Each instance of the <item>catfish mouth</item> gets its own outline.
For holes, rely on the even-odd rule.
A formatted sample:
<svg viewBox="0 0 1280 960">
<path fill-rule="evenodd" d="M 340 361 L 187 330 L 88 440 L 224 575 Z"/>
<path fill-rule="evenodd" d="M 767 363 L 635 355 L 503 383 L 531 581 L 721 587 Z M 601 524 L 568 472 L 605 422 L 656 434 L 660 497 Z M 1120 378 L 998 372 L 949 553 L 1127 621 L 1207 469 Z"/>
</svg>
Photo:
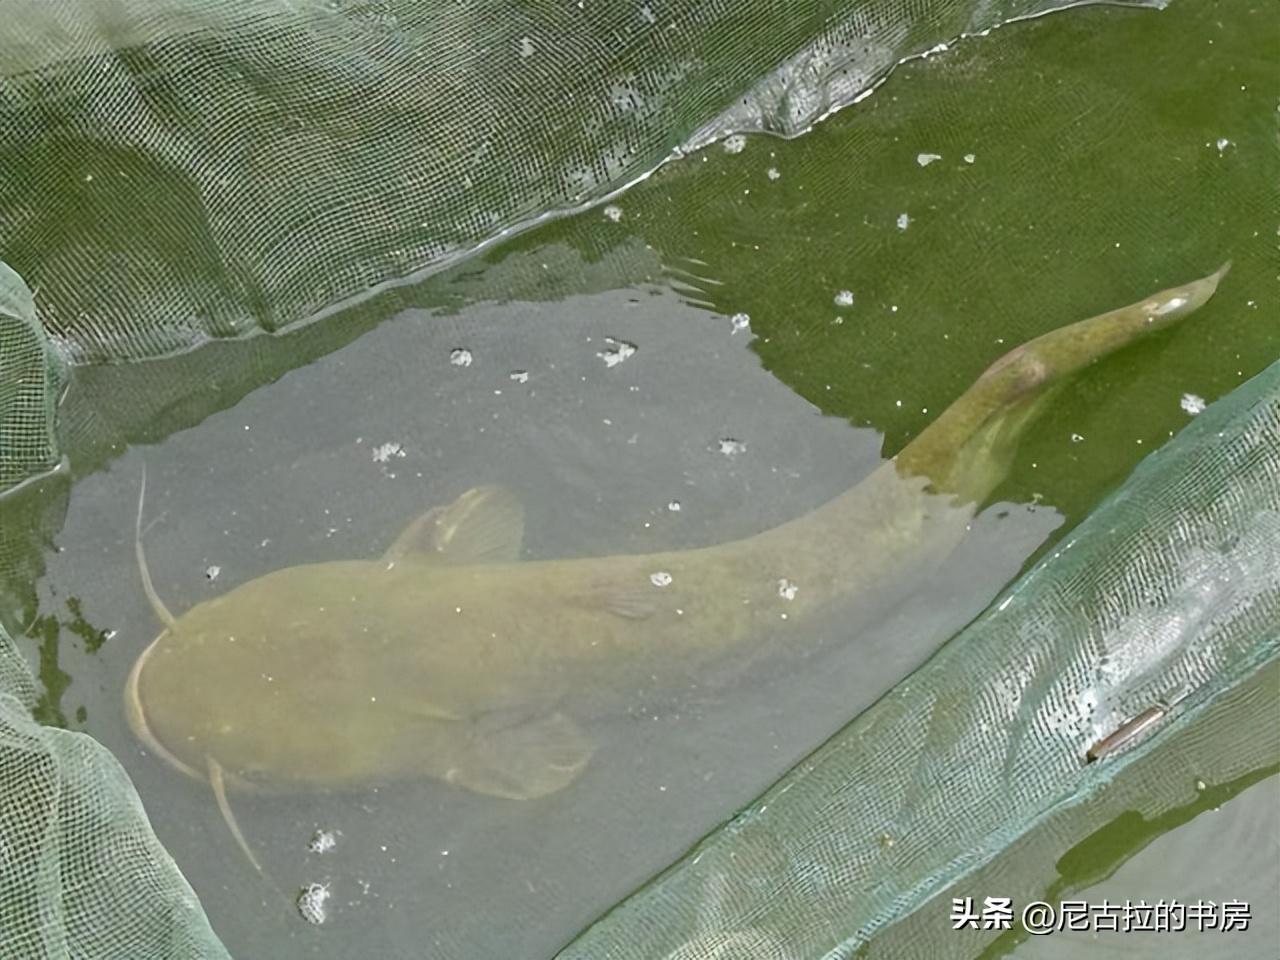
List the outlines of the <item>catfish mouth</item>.
<svg viewBox="0 0 1280 960">
<path fill-rule="evenodd" d="M 203 781 L 207 779 L 205 774 L 180 759 L 167 749 L 151 731 L 144 712 L 139 693 L 139 680 L 144 664 L 159 643 L 170 631 L 165 630 L 139 655 L 129 674 L 125 688 L 125 708 L 128 725 L 134 734 L 145 748 L 182 773 L 196 780 Z"/>
</svg>

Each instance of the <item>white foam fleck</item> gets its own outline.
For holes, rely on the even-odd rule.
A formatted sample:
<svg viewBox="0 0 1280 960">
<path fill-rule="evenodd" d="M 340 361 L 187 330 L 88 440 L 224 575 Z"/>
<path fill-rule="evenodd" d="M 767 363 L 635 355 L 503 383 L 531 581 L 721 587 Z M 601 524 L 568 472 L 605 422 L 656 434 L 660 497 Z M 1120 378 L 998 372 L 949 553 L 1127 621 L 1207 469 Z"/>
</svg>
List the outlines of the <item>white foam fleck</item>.
<svg viewBox="0 0 1280 960">
<path fill-rule="evenodd" d="M 1180 400 L 1180 405 L 1181 409 L 1190 415 L 1196 415 L 1202 412 L 1206 407 L 1206 402 L 1203 397 L 1192 393 L 1185 393 Z"/>
<path fill-rule="evenodd" d="M 605 350 L 597 352 L 597 356 L 603 359 L 607 368 L 612 368 L 620 364 L 632 356 L 637 352 L 637 345 L 606 336 L 605 341 L 607 345 Z"/>
<path fill-rule="evenodd" d="M 673 578 L 671 574 L 665 571 L 657 571 L 650 575 L 650 582 L 656 587 L 664 587 L 668 586 L 673 582 Z"/>
<path fill-rule="evenodd" d="M 909 227 L 911 219 L 909 215 L 904 212 L 898 216 L 897 221 L 896 221 L 898 229 L 905 231 Z"/>
<path fill-rule="evenodd" d="M 744 312 L 738 312 L 730 317 L 732 328 L 731 333 L 735 334 L 741 331 L 749 330 L 750 324 L 750 315 Z"/>
<path fill-rule="evenodd" d="M 329 852 L 336 846 L 337 840 L 337 836 L 335 832 L 317 828 L 308 844 L 308 848 L 312 853 L 323 854 Z"/>
<path fill-rule="evenodd" d="M 733 457 L 746 451 L 746 445 L 744 442 L 731 438 L 723 438 L 718 441 L 718 448 L 719 452 L 726 456 Z"/>
<path fill-rule="evenodd" d="M 741 153 L 745 149 L 746 143 L 746 139 L 744 135 L 740 134 L 735 134 L 726 138 L 723 142 L 723 148 L 726 153 L 733 154 Z"/>
<path fill-rule="evenodd" d="M 792 600 L 796 597 L 798 590 L 798 586 L 793 582 L 785 578 L 778 579 L 778 592 L 779 596 L 788 601 Z"/>
<path fill-rule="evenodd" d="M 616 223 L 622 219 L 623 213 L 622 208 L 615 204 L 611 204 L 603 207 L 603 213 L 606 219 Z"/>
<path fill-rule="evenodd" d="M 376 447 L 372 452 L 372 460 L 377 463 L 387 463 L 394 457 L 404 458 L 406 455 L 401 444 L 397 442 L 387 442 Z"/>
<path fill-rule="evenodd" d="M 834 297 L 834 304 L 841 307 L 848 307 L 853 305 L 854 301 L 854 295 L 851 290 L 845 289 L 837 292 Z"/>
<path fill-rule="evenodd" d="M 313 882 L 302 888 L 296 901 L 298 910 L 303 919 L 312 924 L 317 925 L 323 924 L 327 919 L 327 912 L 326 903 L 331 895 L 328 884 L 317 883 Z"/>
<path fill-rule="evenodd" d="M 934 162 L 942 159 L 942 155 L 933 153 L 922 153 L 917 154 L 916 161 L 921 167 L 925 167 Z"/>
<path fill-rule="evenodd" d="M 473 361 L 473 357 L 471 351 L 465 348 L 456 348 L 450 351 L 449 361 L 452 365 L 460 367 L 469 367 Z"/>
</svg>

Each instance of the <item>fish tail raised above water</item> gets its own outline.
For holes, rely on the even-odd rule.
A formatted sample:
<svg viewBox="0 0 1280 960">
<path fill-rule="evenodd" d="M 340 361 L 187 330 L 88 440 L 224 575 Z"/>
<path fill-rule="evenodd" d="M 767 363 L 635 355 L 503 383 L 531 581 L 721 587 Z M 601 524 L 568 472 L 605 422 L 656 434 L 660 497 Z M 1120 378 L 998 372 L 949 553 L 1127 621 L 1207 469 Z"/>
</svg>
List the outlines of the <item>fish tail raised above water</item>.
<svg viewBox="0 0 1280 960">
<path fill-rule="evenodd" d="M 1208 301 L 1231 266 L 1229 261 L 1205 277 L 1149 295 L 1135 303 L 1056 329 L 1016 347 L 995 361 L 967 391 L 894 458 L 900 475 L 925 477 L 937 492 L 949 493 L 966 502 L 980 501 L 1005 478 L 1018 439 L 1039 413 L 1047 397 L 1072 374 L 1151 333 L 1171 327 Z"/>
</svg>

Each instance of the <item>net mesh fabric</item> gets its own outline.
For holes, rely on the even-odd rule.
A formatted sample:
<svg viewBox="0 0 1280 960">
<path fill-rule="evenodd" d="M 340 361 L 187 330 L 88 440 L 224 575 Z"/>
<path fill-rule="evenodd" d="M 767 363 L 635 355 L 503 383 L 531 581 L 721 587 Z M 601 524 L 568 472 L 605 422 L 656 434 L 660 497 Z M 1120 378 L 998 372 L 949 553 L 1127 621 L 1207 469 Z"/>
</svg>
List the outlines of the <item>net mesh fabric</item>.
<svg viewBox="0 0 1280 960">
<path fill-rule="evenodd" d="M 31 679 L 8 634 L 0 627 L 0 857 L 5 865 L 0 888 L 0 954 L 6 957 L 39 960 L 73 957 L 180 958 L 223 958 L 227 955 L 213 934 L 192 890 L 153 834 L 135 790 L 120 765 L 108 751 L 87 735 L 40 725 L 31 718 L 34 701 Z"/>
<path fill-rule="evenodd" d="M 737 4 L 516 6 L 498 3 L 106 4 L 14 2 L 0 42 L 0 206 L 4 256 L 39 287 L 42 325 L 24 284 L 0 268 L 0 487 L 43 476 L 59 462 L 55 412 L 66 362 L 102 364 L 190 351 L 211 339 L 281 331 L 315 320 L 373 287 L 437 268 L 504 234 L 609 194 L 676 151 L 738 129 L 794 134 L 875 82 L 894 62 L 956 36 L 1067 3 L 797 3 L 762 14 Z M 564 953 L 565 957 L 784 957 L 848 955 L 873 937 L 888 955 L 934 957 L 973 946 L 939 934 L 936 904 L 960 890 L 1038 890 L 1035 852 L 1062 849 L 1107 815 L 1131 808 L 1153 816 L 1191 801 L 1195 777 L 1222 783 L 1276 761 L 1275 725 L 1258 723 L 1274 689 L 1280 528 L 1275 465 L 1280 374 L 1275 367 L 1201 418 L 972 629 L 663 877 L 619 907 Z M 0 953 L 7 957 L 225 957 L 185 881 L 149 831 L 138 798 L 115 760 L 88 737 L 33 722 L 34 681 L 10 637 L 0 630 Z M 1100 737 L 1170 693 L 1185 697 L 1150 741 L 1081 774 L 1080 738 Z M 6 512 L 0 538 L 6 584 L 39 575 L 29 547 L 40 538 Z M 112 379 L 109 394 L 133 410 L 174 407 L 157 399 L 151 364 Z M 256 377 L 242 355 L 230 376 Z M 194 364 L 210 378 L 217 358 Z M 1242 723 L 1262 734 L 1232 737 Z"/>
<path fill-rule="evenodd" d="M 1072 4 L 1060 0 L 1022 0 L 997 6 L 970 0 L 933 0 L 922 7 L 890 2 L 800 2 L 762 8 L 730 2 L 667 4 L 382 2 L 116 3 L 18 1 L 7 8 L 8 28 L 0 39 L 0 147 L 6 259 L 42 290 L 43 321 L 77 361 L 114 361 L 186 350 L 211 338 L 285 329 L 389 281 L 438 266 L 505 232 L 599 198 L 647 172 L 674 151 L 735 129 L 793 134 L 866 88 L 896 62 L 960 35 Z"/>
<path fill-rule="evenodd" d="M 874 955 L 905 957 L 973 956 L 975 939 L 956 936 L 946 920 L 949 897 L 998 891 L 1020 902 L 1043 893 L 1045 856 L 1087 839 L 1098 823 L 1135 809 L 1148 819 L 1194 801 L 1197 782 L 1228 783 L 1278 761 L 1280 736 L 1273 721 L 1280 619 L 1280 371 L 1279 362 L 1203 414 L 1164 449 L 1146 459 L 1128 482 L 982 616 L 912 675 L 661 877 L 605 917 L 560 955 L 564 958 L 847 957 L 874 943 Z M 1084 750 L 1157 703 L 1171 708 L 1154 735 L 1084 771 Z"/>
</svg>

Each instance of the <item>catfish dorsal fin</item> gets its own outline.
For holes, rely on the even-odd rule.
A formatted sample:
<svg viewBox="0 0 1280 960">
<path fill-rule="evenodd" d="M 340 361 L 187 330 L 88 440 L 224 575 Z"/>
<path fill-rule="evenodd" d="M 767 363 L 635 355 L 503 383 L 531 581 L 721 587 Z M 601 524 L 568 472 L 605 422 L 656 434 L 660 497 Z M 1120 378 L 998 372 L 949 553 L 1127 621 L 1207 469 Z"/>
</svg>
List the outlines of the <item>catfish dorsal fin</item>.
<svg viewBox="0 0 1280 960">
<path fill-rule="evenodd" d="M 522 546 L 524 522 L 522 504 L 509 490 L 494 484 L 469 489 L 448 506 L 432 508 L 410 524 L 386 552 L 383 559 L 390 561 L 405 559 L 431 559 L 451 564 L 509 563 L 518 560 Z"/>
</svg>

